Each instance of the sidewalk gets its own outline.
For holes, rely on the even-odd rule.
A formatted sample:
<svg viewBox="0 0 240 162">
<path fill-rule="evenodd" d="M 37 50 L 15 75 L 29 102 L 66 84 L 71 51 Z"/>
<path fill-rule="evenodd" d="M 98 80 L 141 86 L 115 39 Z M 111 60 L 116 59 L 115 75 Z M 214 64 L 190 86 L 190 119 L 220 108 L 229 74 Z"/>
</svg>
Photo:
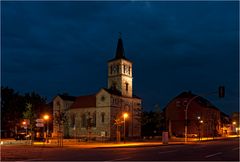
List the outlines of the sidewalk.
<svg viewBox="0 0 240 162">
<path fill-rule="evenodd" d="M 74 143 L 64 142 L 63 147 L 68 147 L 85 148 L 114 148 L 139 147 L 147 147 L 162 146 L 173 145 L 177 145 L 184 144 L 184 142 L 169 142 L 166 144 L 161 143 L 163 142 L 158 141 L 154 142 L 152 141 L 150 142 L 130 142 L 122 143 L 124 142 L 117 143 L 111 142 L 113 143 L 108 143 L 90 142 L 82 142 Z M 46 144 L 40 143 L 34 143 L 34 147 L 35 146 L 39 145 L 38 146 L 53 147 L 57 147 L 59 146 L 55 143 L 50 143 Z M 193 142 L 191 142 L 186 143 L 189 144 Z"/>
<path fill-rule="evenodd" d="M 126 141 L 126 143 L 120 142 L 121 143 L 111 142 L 79 142 L 75 140 L 69 140 L 65 139 L 63 145 L 63 147 L 68 147 L 87 148 L 111 148 L 138 147 L 147 147 L 162 146 L 173 145 L 192 144 L 197 144 L 201 142 L 216 140 L 240 137 L 238 136 L 228 136 L 230 137 L 226 137 L 202 138 L 200 142 L 198 138 L 188 138 L 188 142 L 186 143 L 184 142 L 184 138 L 170 138 L 168 142 L 163 144 L 164 143 L 160 140 L 152 141 L 140 141 L 134 142 Z M 17 141 L 13 139 L 1 139 L 1 145 L 25 145 L 23 146 L 29 145 L 30 147 L 30 141 L 22 140 L 24 141 Z M 49 140 L 49 143 L 39 142 L 34 142 L 33 145 L 34 146 L 55 147 L 59 147 L 56 139 L 52 140 Z"/>
</svg>

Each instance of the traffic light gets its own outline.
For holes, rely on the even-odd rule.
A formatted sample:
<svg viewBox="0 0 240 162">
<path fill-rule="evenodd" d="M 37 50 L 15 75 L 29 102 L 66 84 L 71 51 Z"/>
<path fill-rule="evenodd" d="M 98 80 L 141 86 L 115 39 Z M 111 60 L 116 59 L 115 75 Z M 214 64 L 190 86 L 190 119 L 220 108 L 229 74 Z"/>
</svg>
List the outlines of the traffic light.
<svg viewBox="0 0 240 162">
<path fill-rule="evenodd" d="M 225 95 L 225 87 L 223 86 L 219 86 L 219 92 L 218 90 L 219 94 L 219 98 L 223 98 Z"/>
</svg>

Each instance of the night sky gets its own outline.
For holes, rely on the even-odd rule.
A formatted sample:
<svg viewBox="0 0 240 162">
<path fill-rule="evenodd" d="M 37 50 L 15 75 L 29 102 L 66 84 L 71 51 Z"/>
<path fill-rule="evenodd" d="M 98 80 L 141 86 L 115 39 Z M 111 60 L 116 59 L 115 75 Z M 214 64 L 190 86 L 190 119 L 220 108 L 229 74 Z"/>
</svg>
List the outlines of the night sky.
<svg viewBox="0 0 240 162">
<path fill-rule="evenodd" d="M 65 92 L 75 96 L 86 95 L 96 93 L 103 87 L 107 87 L 107 61 L 115 56 L 118 37 L 118 32 L 121 32 L 126 55 L 133 63 L 133 84 L 134 93 L 143 99 L 143 106 L 145 110 L 153 110 L 156 104 L 163 108 L 176 96 L 184 91 L 191 91 L 196 94 L 204 94 L 217 91 L 219 85 L 224 85 L 226 89 L 226 97 L 220 100 L 217 94 L 205 97 L 224 112 L 230 115 L 233 111 L 239 111 L 239 5 L 237 1 L 226 2 L 222 1 L 194 2 L 137 2 L 133 1 L 125 2 L 45 2 L 1 2 L 1 85 L 10 87 L 22 93 L 35 91 L 41 95 L 47 97 L 49 102 L 56 94 Z"/>
</svg>

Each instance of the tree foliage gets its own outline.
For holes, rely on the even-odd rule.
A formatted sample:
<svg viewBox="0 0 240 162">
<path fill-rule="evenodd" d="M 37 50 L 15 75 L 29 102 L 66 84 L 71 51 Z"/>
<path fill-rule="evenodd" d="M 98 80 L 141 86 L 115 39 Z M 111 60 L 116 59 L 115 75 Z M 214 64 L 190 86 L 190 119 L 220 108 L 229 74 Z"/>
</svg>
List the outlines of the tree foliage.
<svg viewBox="0 0 240 162">
<path fill-rule="evenodd" d="M 165 124 L 164 115 L 159 106 L 157 105 L 156 104 L 154 111 L 148 111 L 150 112 L 144 111 L 142 113 L 142 136 L 157 136 L 161 135 L 162 132 L 165 128 Z"/>
<path fill-rule="evenodd" d="M 34 112 L 32 108 L 34 106 L 30 103 L 27 103 L 26 106 L 26 108 L 24 112 L 23 113 L 23 117 L 24 119 L 28 119 L 30 121 L 29 125 L 31 130 L 34 128 L 36 116 L 37 116 L 35 112 Z"/>
<path fill-rule="evenodd" d="M 35 115 L 40 116 L 43 111 L 45 111 L 44 107 L 46 107 L 46 98 L 41 96 L 35 92 L 28 93 L 24 94 L 19 93 L 13 89 L 8 87 L 1 87 L 1 129 L 5 132 L 14 132 L 17 128 L 19 129 L 21 125 L 20 123 L 25 116 L 24 116 L 24 112 L 27 112 L 27 109 L 29 109 L 30 105 L 26 106 L 27 103 L 31 103 L 31 110 Z M 26 113 L 25 113 L 26 116 L 28 114 Z M 4 136 L 1 137 L 5 137 L 5 134 Z"/>
</svg>

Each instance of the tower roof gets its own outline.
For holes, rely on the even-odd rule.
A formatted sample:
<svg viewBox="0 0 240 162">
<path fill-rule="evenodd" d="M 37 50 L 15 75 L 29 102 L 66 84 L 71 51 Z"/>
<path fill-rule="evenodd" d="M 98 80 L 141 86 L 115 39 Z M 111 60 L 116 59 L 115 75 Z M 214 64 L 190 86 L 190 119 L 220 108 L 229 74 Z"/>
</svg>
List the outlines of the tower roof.
<svg viewBox="0 0 240 162">
<path fill-rule="evenodd" d="M 118 59 L 125 58 L 124 51 L 123 42 L 121 36 L 122 35 L 119 35 L 118 44 L 117 45 L 115 59 Z"/>
<path fill-rule="evenodd" d="M 122 38 L 121 37 L 121 33 L 119 33 L 119 35 L 116 51 L 115 58 L 108 61 L 118 60 L 119 59 L 124 59 L 131 62 L 131 61 L 126 58 L 125 55 L 123 44 Z"/>
</svg>

